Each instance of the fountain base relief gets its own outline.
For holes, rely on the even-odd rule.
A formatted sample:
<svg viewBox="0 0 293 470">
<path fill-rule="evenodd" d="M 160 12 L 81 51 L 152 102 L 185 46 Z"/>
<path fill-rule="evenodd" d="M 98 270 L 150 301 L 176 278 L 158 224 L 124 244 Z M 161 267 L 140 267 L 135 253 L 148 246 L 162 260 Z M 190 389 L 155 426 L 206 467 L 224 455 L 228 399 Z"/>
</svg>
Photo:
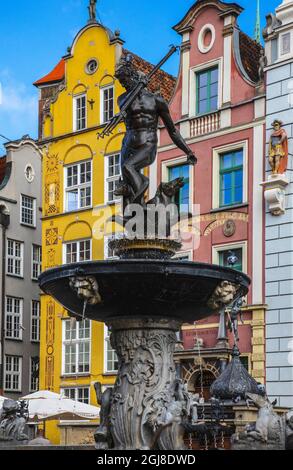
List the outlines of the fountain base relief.
<svg viewBox="0 0 293 470">
<path fill-rule="evenodd" d="M 184 449 L 183 439 L 184 431 L 182 421 L 187 418 L 190 405 L 190 399 L 180 380 L 176 379 L 173 357 L 176 343 L 176 334 L 181 324 L 171 319 L 116 319 L 108 323 L 112 330 L 111 342 L 117 353 L 119 362 L 118 379 L 111 394 L 110 421 L 110 433 L 115 449 L 136 449 L 147 450 L 156 448 L 165 449 Z"/>
</svg>

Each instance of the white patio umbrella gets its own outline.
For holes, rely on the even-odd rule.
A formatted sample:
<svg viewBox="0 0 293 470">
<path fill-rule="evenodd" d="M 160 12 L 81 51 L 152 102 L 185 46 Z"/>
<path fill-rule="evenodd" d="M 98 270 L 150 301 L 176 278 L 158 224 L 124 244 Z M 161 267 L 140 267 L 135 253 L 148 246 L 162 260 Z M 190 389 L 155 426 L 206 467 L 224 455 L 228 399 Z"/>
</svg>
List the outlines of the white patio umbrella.
<svg viewBox="0 0 293 470">
<path fill-rule="evenodd" d="M 41 420 L 52 419 L 75 419 L 79 418 L 92 420 L 99 418 L 99 408 L 94 406 L 72 400 L 55 393 L 48 391 L 41 391 L 25 396 L 22 399 L 29 401 L 29 417 L 33 419 L 37 418 Z"/>
<path fill-rule="evenodd" d="M 42 420 L 51 419 L 55 419 L 57 418 L 67 420 L 79 418 L 87 419 L 91 420 L 99 418 L 99 408 L 94 406 L 79 402 L 76 402 L 70 399 L 64 398 L 55 399 L 50 398 L 48 399 L 34 399 L 29 401 L 29 417 L 32 418 L 38 417 L 37 418 Z"/>
<path fill-rule="evenodd" d="M 28 395 L 22 397 L 22 400 L 44 399 L 49 399 L 49 398 L 53 399 L 57 399 L 61 398 L 61 395 L 47 390 L 41 390 L 43 391 L 38 391 Z"/>
</svg>

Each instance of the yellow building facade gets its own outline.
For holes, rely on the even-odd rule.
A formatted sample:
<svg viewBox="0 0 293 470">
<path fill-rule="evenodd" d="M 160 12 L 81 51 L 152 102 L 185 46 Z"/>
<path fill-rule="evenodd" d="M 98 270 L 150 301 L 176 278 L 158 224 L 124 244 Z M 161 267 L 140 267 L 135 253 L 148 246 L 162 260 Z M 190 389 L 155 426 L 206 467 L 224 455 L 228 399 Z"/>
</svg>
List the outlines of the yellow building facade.
<svg viewBox="0 0 293 470">
<path fill-rule="evenodd" d="M 123 40 L 96 22 L 91 22 L 78 33 L 68 53 L 59 63 L 52 72 L 35 83 L 40 92 L 39 107 L 40 147 L 43 155 L 42 174 L 43 202 L 42 242 L 43 252 L 43 271 L 69 262 L 103 259 L 107 256 L 107 245 L 95 223 L 106 208 L 113 207 L 115 185 L 119 178 L 119 156 L 124 128 L 121 124 L 113 136 L 98 140 L 97 135 L 114 113 L 118 113 L 117 98 L 123 91 L 118 81 L 114 80 L 115 65 L 121 56 Z M 109 344 L 104 325 L 98 322 L 76 321 L 70 318 L 65 310 L 49 296 L 42 294 L 41 305 L 40 386 L 41 390 L 50 390 L 95 405 L 97 404 L 93 384 L 98 381 L 107 386 L 115 382 L 116 357 Z M 60 434 L 57 420 L 46 423 L 46 437 L 54 443 L 60 443 Z"/>
</svg>

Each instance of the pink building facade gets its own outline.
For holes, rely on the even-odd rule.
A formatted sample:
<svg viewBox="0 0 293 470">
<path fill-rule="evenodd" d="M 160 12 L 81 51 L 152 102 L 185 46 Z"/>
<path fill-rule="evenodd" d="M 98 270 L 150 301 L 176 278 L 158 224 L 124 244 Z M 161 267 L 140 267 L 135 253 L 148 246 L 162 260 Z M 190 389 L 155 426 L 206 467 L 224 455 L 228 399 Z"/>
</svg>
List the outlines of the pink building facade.
<svg viewBox="0 0 293 470">
<path fill-rule="evenodd" d="M 252 281 L 241 325 L 239 347 L 244 361 L 252 375 L 260 382 L 265 382 L 265 322 L 264 287 L 264 201 L 260 184 L 264 178 L 265 128 L 265 88 L 259 76 L 259 64 L 262 47 L 238 29 L 237 19 L 243 10 L 239 5 L 212 0 L 198 0 L 174 28 L 182 39 L 180 68 L 176 86 L 170 105 L 172 117 L 198 159 L 196 167 L 186 165 L 186 158 L 172 143 L 165 129 L 160 129 L 160 144 L 157 161 L 151 168 L 151 192 L 163 181 L 169 181 L 179 176 L 184 176 L 186 184 L 178 199 L 177 204 L 200 204 L 200 242 L 198 248 L 191 243 L 183 243 L 181 258 L 195 261 L 227 265 L 229 252 L 233 252 L 238 258 L 234 268 L 244 271 L 251 277 Z M 184 325 L 182 335 L 184 349 L 179 348 L 177 354 L 191 389 L 196 389 L 198 384 L 199 362 L 206 372 L 205 387 L 219 374 L 229 355 L 229 349 L 233 344 L 229 331 L 225 340 L 219 314 L 193 325 Z M 200 348 L 200 361 L 194 361 L 194 352 Z"/>
</svg>

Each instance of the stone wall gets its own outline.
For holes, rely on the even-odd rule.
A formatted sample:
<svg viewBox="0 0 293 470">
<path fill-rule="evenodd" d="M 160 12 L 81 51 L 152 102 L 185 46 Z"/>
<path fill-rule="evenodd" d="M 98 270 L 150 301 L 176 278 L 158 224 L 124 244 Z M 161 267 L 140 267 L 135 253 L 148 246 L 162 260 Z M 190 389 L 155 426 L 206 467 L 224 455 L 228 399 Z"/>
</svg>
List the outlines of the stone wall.
<svg viewBox="0 0 293 470">
<path fill-rule="evenodd" d="M 267 390 L 270 397 L 278 399 L 278 406 L 293 407 L 293 264 L 293 59 L 291 63 L 278 66 L 267 71 L 267 145 L 272 129 L 271 124 L 275 118 L 283 121 L 289 140 L 289 159 L 287 177 L 290 183 L 286 189 L 286 211 L 284 215 L 276 216 L 271 215 L 266 206 L 266 301 L 268 305 L 268 310 L 266 318 L 266 369 Z M 266 171 L 268 176 L 270 172 L 270 168 L 267 162 Z"/>
</svg>

